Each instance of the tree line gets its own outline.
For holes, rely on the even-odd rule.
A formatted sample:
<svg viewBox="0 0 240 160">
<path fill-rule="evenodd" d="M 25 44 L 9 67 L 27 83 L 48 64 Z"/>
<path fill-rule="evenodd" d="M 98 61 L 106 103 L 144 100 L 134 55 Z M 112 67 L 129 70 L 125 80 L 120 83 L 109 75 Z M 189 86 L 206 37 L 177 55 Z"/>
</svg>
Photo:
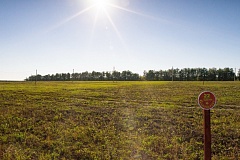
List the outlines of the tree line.
<svg viewBox="0 0 240 160">
<path fill-rule="evenodd" d="M 44 76 L 37 74 L 39 75 L 32 75 L 25 79 L 27 81 L 136 81 L 141 80 L 140 75 L 132 72 L 128 70 L 127 71 L 123 71 L 121 72 L 117 71 L 109 72 L 98 72 L 94 71 L 90 72 L 86 71 L 81 73 L 71 73 L 73 74 L 67 73 L 60 73 L 44 75 Z"/>
<path fill-rule="evenodd" d="M 141 76 L 137 73 L 134 73 L 128 70 L 120 72 L 119 71 L 105 72 L 95 72 L 97 71 L 88 72 L 88 71 L 80 73 L 63 73 L 49 74 L 43 76 L 39 74 L 30 76 L 24 80 L 29 81 L 137 81 L 141 80 L 154 81 L 206 81 L 228 81 L 239 80 L 240 74 L 240 68 L 237 75 L 234 72 L 233 68 L 215 69 L 217 68 L 189 68 L 177 69 L 179 68 L 173 69 L 174 68 L 166 70 L 157 70 L 159 71 L 152 70 L 144 71 L 143 76 Z"/>
<path fill-rule="evenodd" d="M 225 69 L 218 68 L 220 69 L 212 68 L 207 69 L 205 68 L 188 68 L 180 69 L 176 68 L 178 69 L 158 70 L 160 71 L 149 70 L 148 72 L 144 72 L 144 76 L 146 80 L 153 81 L 172 81 L 170 80 L 179 81 L 225 81 L 232 81 L 237 79 L 238 78 L 239 78 L 240 71 L 239 69 L 238 76 L 238 77 L 235 74 L 233 68 L 223 68 Z"/>
</svg>

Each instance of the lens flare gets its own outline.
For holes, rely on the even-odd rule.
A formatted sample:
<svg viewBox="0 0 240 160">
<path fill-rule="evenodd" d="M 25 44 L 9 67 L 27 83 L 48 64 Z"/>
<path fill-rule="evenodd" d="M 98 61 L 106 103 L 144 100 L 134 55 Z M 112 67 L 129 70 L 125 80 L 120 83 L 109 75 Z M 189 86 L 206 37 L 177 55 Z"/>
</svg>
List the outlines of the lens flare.
<svg viewBox="0 0 240 160">
<path fill-rule="evenodd" d="M 112 10 L 110 9 L 115 9 L 124 11 L 128 13 L 134 14 L 140 16 L 151 19 L 161 21 L 164 23 L 168 23 L 164 19 L 160 19 L 152 16 L 146 15 L 142 13 L 131 10 L 116 4 L 113 3 L 117 1 L 109 0 L 91 0 L 87 1 L 87 7 L 75 14 L 63 20 L 63 21 L 49 29 L 47 32 L 54 30 L 60 27 L 66 23 L 91 10 L 95 11 L 95 16 L 94 20 L 90 37 L 92 38 L 94 36 L 94 32 L 96 27 L 97 21 L 100 18 L 98 17 L 106 16 L 106 17 L 110 23 L 110 24 L 114 30 L 117 36 L 121 42 L 125 49 L 127 49 L 126 45 L 122 36 L 119 30 L 115 24 L 110 12 Z M 126 0 L 126 5 L 128 6 L 130 1 Z M 101 16 L 100 14 L 101 12 Z"/>
</svg>

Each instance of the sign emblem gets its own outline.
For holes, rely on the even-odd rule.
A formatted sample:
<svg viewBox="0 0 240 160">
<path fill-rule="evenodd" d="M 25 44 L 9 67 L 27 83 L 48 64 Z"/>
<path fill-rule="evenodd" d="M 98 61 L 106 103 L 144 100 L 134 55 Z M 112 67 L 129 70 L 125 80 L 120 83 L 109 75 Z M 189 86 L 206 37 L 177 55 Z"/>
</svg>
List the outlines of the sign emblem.
<svg viewBox="0 0 240 160">
<path fill-rule="evenodd" d="M 211 109 L 215 106 L 216 102 L 216 98 L 214 94 L 213 93 L 208 91 L 205 91 L 201 93 L 198 98 L 198 102 L 199 106 L 205 110 L 207 110 Z"/>
</svg>

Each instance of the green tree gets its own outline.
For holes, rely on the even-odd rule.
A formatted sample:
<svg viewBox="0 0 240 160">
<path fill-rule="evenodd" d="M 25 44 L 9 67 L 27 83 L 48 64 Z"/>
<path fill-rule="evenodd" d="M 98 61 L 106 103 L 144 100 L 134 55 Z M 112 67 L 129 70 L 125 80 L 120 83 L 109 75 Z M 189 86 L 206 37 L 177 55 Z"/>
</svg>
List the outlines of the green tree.
<svg viewBox="0 0 240 160">
<path fill-rule="evenodd" d="M 153 70 L 148 70 L 150 71 L 146 72 L 146 76 L 145 74 L 146 80 L 152 81 L 155 80 L 155 71 Z"/>
<path fill-rule="evenodd" d="M 113 71 L 112 76 L 114 81 L 115 80 L 120 80 L 121 76 L 121 73 L 117 71 Z"/>
<path fill-rule="evenodd" d="M 215 68 L 210 68 L 208 74 L 209 72 L 208 79 L 210 81 L 216 81 L 217 79 L 217 69 Z"/>
</svg>

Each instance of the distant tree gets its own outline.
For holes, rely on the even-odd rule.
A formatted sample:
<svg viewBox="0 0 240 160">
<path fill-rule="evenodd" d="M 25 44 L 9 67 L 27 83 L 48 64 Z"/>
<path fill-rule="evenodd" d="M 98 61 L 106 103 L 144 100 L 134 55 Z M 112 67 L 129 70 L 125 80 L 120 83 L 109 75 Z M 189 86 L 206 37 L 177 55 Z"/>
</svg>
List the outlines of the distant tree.
<svg viewBox="0 0 240 160">
<path fill-rule="evenodd" d="M 44 81 L 50 81 L 51 80 L 51 76 L 49 74 L 42 77 L 43 82 Z"/>
<path fill-rule="evenodd" d="M 93 71 L 92 72 L 89 77 L 90 79 L 91 80 L 95 80 L 93 81 L 98 80 L 98 77 L 97 72 Z"/>
<path fill-rule="evenodd" d="M 120 80 L 121 78 L 121 73 L 117 71 L 113 71 L 112 76 L 114 81 L 115 80 Z"/>
<path fill-rule="evenodd" d="M 86 71 L 81 73 L 72 73 L 74 74 L 66 73 L 58 73 L 50 75 L 51 74 L 45 75 L 40 75 L 34 76 L 32 75 L 25 79 L 27 81 L 68 81 L 72 80 L 85 81 L 102 81 L 104 80 L 111 81 L 109 80 L 128 81 L 144 80 L 153 81 L 172 81 L 172 76 L 175 81 L 216 81 L 233 81 L 234 79 L 235 74 L 233 68 L 227 68 L 227 67 L 223 69 L 219 68 L 220 69 L 212 68 L 207 69 L 205 68 L 194 68 L 172 69 L 155 71 L 155 70 L 144 71 L 144 74 L 141 78 L 139 74 L 131 72 L 132 71 L 127 70 L 120 72 L 116 71 L 110 72 L 98 72 L 94 71 L 90 72 Z M 240 77 L 240 68 L 237 75 L 236 75 L 239 80 Z"/>
<path fill-rule="evenodd" d="M 121 76 L 121 80 L 126 81 L 127 79 L 127 72 L 126 71 L 122 71 Z"/>
<path fill-rule="evenodd" d="M 146 80 L 151 81 L 155 80 L 155 71 L 153 70 L 148 70 L 150 71 L 146 72 L 146 76 L 145 74 L 146 77 Z"/>
<path fill-rule="evenodd" d="M 197 79 L 197 69 L 195 68 L 191 68 L 190 71 L 190 80 L 192 81 L 196 81 Z"/>
<path fill-rule="evenodd" d="M 103 80 L 106 80 L 106 74 L 107 73 L 103 72 L 102 73 Z"/>
<path fill-rule="evenodd" d="M 199 68 L 198 71 L 198 80 L 203 81 L 207 81 L 208 79 L 208 70 L 205 68 Z"/>
<path fill-rule="evenodd" d="M 223 81 L 224 78 L 223 71 L 220 67 L 217 71 L 217 80 L 219 81 Z"/>
<path fill-rule="evenodd" d="M 38 73 L 36 80 L 38 81 L 42 81 L 43 80 L 41 75 L 39 74 Z"/>
<path fill-rule="evenodd" d="M 165 71 L 164 74 L 164 80 L 167 81 L 171 81 L 172 79 L 172 69 L 169 69 Z"/>
<path fill-rule="evenodd" d="M 179 71 L 179 75 L 180 81 L 184 81 L 185 79 L 185 74 L 184 69 L 182 69 Z"/>
<path fill-rule="evenodd" d="M 187 81 L 191 80 L 191 72 L 190 68 L 185 68 L 184 71 L 185 69 L 184 73 L 185 71 L 185 80 Z"/>
<path fill-rule="evenodd" d="M 80 75 L 80 80 L 84 81 L 88 81 L 89 79 L 89 75 L 88 71 L 84 71 L 86 72 L 82 72 Z"/>
<path fill-rule="evenodd" d="M 215 68 L 210 68 L 208 74 L 209 72 L 208 79 L 210 81 L 216 81 L 217 79 L 217 69 Z"/>
<path fill-rule="evenodd" d="M 112 80 L 112 74 L 109 72 L 105 72 L 106 78 L 106 80 L 109 80 L 107 81 Z"/>
<path fill-rule="evenodd" d="M 79 73 L 73 73 L 71 74 L 71 78 L 73 81 L 77 80 L 77 74 Z"/>
<path fill-rule="evenodd" d="M 133 80 L 132 72 L 128 70 L 126 72 L 126 80 L 130 81 Z"/>
<path fill-rule="evenodd" d="M 233 81 L 234 79 L 235 74 L 233 68 L 226 68 L 227 72 L 227 81 Z"/>
<path fill-rule="evenodd" d="M 155 73 L 154 80 L 158 80 L 157 81 L 161 80 L 161 76 L 162 76 L 160 72 L 161 71 L 155 71 Z"/>
<path fill-rule="evenodd" d="M 179 69 L 177 67 L 175 70 L 174 68 L 173 80 L 175 81 L 179 81 Z"/>
<path fill-rule="evenodd" d="M 71 77 L 70 73 L 67 73 L 66 78 L 67 81 L 70 81 Z"/>
<path fill-rule="evenodd" d="M 224 68 L 223 71 L 223 81 L 230 81 L 234 80 L 234 73 L 233 68 Z"/>
<path fill-rule="evenodd" d="M 139 74 L 135 73 L 132 74 L 132 79 L 133 81 L 137 81 L 141 79 L 140 78 Z"/>
</svg>

